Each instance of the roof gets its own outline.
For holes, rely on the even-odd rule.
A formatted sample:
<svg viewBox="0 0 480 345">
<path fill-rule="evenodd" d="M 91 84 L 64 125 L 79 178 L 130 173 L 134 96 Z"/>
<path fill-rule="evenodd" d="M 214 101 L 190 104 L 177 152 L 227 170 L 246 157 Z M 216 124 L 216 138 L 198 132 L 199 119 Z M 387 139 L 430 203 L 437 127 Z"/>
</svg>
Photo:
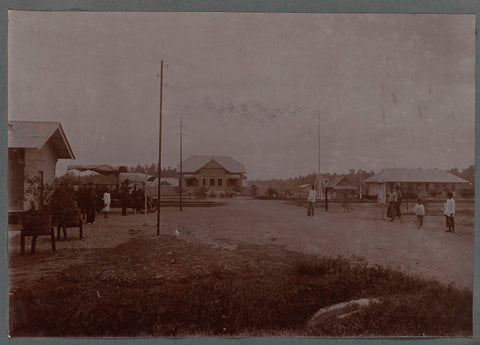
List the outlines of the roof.
<svg viewBox="0 0 480 345">
<path fill-rule="evenodd" d="M 175 186 L 178 186 L 179 184 L 179 179 L 177 178 L 161 178 L 161 182 L 162 186 L 164 184 Z M 158 180 L 158 178 L 155 182 L 155 185 Z"/>
<path fill-rule="evenodd" d="M 158 182 L 158 178 L 153 175 L 146 175 L 142 173 L 120 173 L 119 176 L 120 184 L 127 179 L 132 183 L 136 184 L 137 183 L 146 183 L 150 186 L 157 186 Z M 161 177 L 161 185 L 165 185 L 178 186 L 179 184 L 178 178 L 165 178 Z"/>
<path fill-rule="evenodd" d="M 333 181 L 329 181 L 328 186 L 330 187 L 334 187 L 338 184 L 344 179 L 346 179 L 353 187 L 355 186 L 353 182 L 345 175 L 337 175 L 331 180 Z"/>
<path fill-rule="evenodd" d="M 75 159 L 73 152 L 67 139 L 60 122 L 27 121 L 8 121 L 8 148 L 42 149 L 48 141 L 52 143 L 57 153 L 58 159 Z"/>
<path fill-rule="evenodd" d="M 128 179 L 129 181 L 133 183 L 138 182 L 143 183 L 150 179 L 153 176 L 142 173 L 137 173 L 133 172 L 131 173 L 120 173 L 119 176 L 120 183 Z"/>
<path fill-rule="evenodd" d="M 243 165 L 229 156 L 214 156 L 200 155 L 196 155 L 188 158 L 182 162 L 182 169 L 183 173 L 195 173 L 203 167 L 208 163 L 213 160 L 224 168 L 230 173 L 235 174 L 245 174 L 245 169 Z"/>
<path fill-rule="evenodd" d="M 68 165 L 67 168 L 67 172 L 68 170 L 89 171 L 93 171 L 102 174 L 106 175 L 113 174 L 117 175 L 119 174 L 120 166 L 110 165 L 106 164 L 98 165 L 77 164 L 75 165 Z"/>
<path fill-rule="evenodd" d="M 382 182 L 417 182 L 440 183 L 467 183 L 468 181 L 443 170 L 437 169 L 395 169 L 392 168 L 388 169 L 384 169 L 378 173 L 368 178 L 364 181 L 365 183 Z"/>
</svg>

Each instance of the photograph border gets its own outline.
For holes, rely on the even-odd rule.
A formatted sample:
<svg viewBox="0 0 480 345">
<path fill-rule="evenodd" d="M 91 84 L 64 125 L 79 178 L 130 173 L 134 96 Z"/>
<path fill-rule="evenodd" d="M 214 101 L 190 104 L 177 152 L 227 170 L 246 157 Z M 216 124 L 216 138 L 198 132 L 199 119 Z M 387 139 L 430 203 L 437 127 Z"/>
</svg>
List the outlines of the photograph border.
<svg viewBox="0 0 480 345">
<path fill-rule="evenodd" d="M 268 337 L 251 337 L 155 338 L 12 338 L 8 337 L 8 242 L 7 223 L 8 219 L 7 176 L 8 67 L 7 58 L 8 30 L 8 10 L 43 11 L 81 11 L 104 12 L 250 12 L 273 13 L 339 13 L 418 14 L 475 14 L 475 166 L 478 173 L 480 161 L 479 145 L 480 133 L 480 96 L 479 92 L 480 72 L 479 55 L 480 57 L 479 39 L 476 33 L 479 28 L 478 15 L 480 11 L 480 2 L 476 0 L 460 0 L 430 1 L 406 0 L 402 1 L 370 0 L 355 1 L 331 0 L 327 1 L 319 0 L 292 1 L 286 0 L 253 1 L 215 0 L 142 0 L 134 1 L 62 0 L 8 1 L 2 0 L 0 4 L 0 160 L 0 222 L 2 230 L 0 236 L 1 267 L 0 294 L 0 327 L 1 333 L 0 344 L 134 344 L 158 344 L 162 343 L 177 344 L 287 344 L 393 344 L 410 343 L 444 345 L 449 344 L 480 344 L 480 207 L 475 207 L 475 240 L 473 306 L 473 337 L 386 337 L 364 338 L 314 338 L 310 337 L 292 338 Z M 475 204 L 480 205 L 480 173 L 475 175 Z"/>
</svg>

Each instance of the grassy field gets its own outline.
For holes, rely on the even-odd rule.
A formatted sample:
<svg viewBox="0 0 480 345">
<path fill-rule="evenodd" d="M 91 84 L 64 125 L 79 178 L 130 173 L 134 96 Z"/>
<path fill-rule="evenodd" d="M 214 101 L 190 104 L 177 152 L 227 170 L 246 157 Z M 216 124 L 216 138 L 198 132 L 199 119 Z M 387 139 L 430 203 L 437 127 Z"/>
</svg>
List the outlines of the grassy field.
<svg viewBox="0 0 480 345">
<path fill-rule="evenodd" d="M 15 284 L 10 296 L 10 335 L 15 336 L 332 336 L 466 336 L 472 334 L 472 293 L 390 269 L 369 265 L 363 260 L 352 261 L 342 257 L 322 257 L 305 255 L 271 245 L 240 245 L 235 251 L 189 243 L 172 236 L 162 235 L 153 239 L 132 239 L 114 248 L 89 250 L 89 262 L 70 266 L 59 272 L 26 284 Z M 307 327 L 307 321 L 319 309 L 339 302 L 374 297 L 379 300 L 342 319 L 333 316 L 322 321 L 319 326 Z"/>
</svg>

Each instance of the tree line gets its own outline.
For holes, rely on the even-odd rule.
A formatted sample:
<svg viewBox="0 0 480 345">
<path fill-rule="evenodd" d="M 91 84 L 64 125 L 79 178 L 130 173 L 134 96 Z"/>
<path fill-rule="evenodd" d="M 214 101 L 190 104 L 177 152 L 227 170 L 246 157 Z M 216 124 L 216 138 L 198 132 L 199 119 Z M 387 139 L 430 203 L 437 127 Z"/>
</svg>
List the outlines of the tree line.
<svg viewBox="0 0 480 345">
<path fill-rule="evenodd" d="M 136 166 L 132 166 L 128 168 L 128 172 L 137 173 L 145 173 L 149 175 L 157 175 L 157 164 L 153 163 L 146 165 L 137 164 Z M 178 173 L 176 168 L 171 168 L 170 166 L 166 167 L 163 167 L 161 173 L 162 178 L 177 178 L 179 177 L 179 173 Z"/>
<path fill-rule="evenodd" d="M 450 173 L 457 176 L 462 178 L 468 181 L 472 184 L 474 184 L 475 167 L 474 165 L 470 165 L 470 166 L 460 171 L 458 168 L 455 167 L 447 171 Z"/>
</svg>

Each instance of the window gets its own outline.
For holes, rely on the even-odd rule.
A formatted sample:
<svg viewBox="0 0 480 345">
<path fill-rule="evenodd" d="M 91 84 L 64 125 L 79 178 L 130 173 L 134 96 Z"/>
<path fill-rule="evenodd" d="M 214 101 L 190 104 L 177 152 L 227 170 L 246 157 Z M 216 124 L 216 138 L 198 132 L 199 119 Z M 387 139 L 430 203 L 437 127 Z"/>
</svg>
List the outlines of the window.
<svg viewBox="0 0 480 345">
<path fill-rule="evenodd" d="M 202 181 L 203 186 L 207 186 L 206 179 L 207 178 L 203 178 Z"/>
<path fill-rule="evenodd" d="M 218 186 L 221 187 L 223 182 L 223 180 L 222 179 L 218 179 Z"/>
<path fill-rule="evenodd" d="M 185 182 L 186 182 L 186 186 L 189 186 L 190 187 L 194 185 L 194 180 L 192 179 L 186 179 Z"/>
<path fill-rule="evenodd" d="M 215 179 L 211 178 L 210 181 L 210 186 L 213 186 L 211 187 L 215 186 Z"/>
</svg>

